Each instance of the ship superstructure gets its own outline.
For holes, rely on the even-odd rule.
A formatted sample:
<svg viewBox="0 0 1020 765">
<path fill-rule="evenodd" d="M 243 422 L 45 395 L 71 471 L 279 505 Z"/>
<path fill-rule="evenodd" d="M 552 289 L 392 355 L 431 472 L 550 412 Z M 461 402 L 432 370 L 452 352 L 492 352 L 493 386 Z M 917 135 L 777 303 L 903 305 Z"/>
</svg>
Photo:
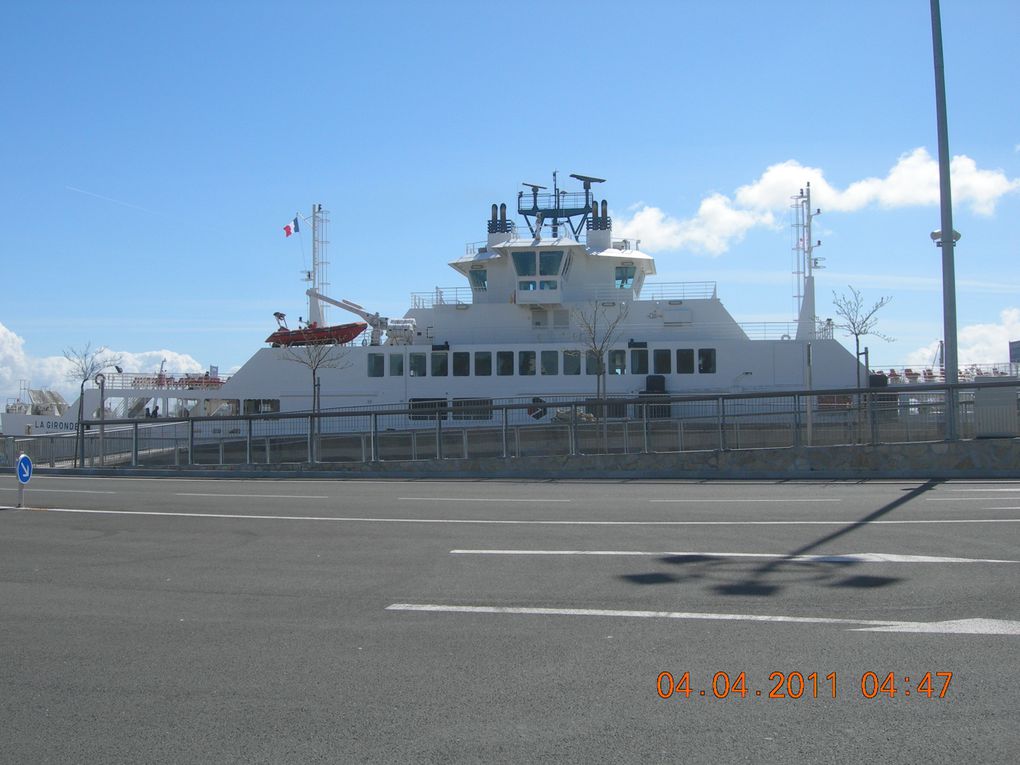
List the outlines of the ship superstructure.
<svg viewBox="0 0 1020 765">
<path fill-rule="evenodd" d="M 448 263 L 463 280 L 459 286 L 412 294 L 411 306 L 402 318 L 387 318 L 347 299 L 335 299 L 324 294 L 325 237 L 317 237 L 313 270 L 308 277 L 309 320 L 301 330 L 324 328 L 323 301 L 360 317 L 343 337 L 311 339 L 310 344 L 280 343 L 281 329 L 232 376 L 110 376 L 105 395 L 120 395 L 127 417 L 144 417 L 139 407 L 162 404 L 162 415 L 248 414 L 373 405 L 472 406 L 491 400 L 655 394 L 689 394 L 836 388 L 854 385 L 858 361 L 832 337 L 831 325 L 818 328 L 813 313 L 813 279 L 803 280 L 799 320 L 783 326 L 740 325 L 720 300 L 715 282 L 654 283 L 655 258 L 640 249 L 639 240 L 615 237 L 607 199 L 595 197 L 603 179 L 573 174 L 581 190 L 562 190 L 555 172 L 551 188 L 529 183 L 517 194 L 515 222 L 505 203 L 492 204 L 485 219 L 486 239 L 468 245 L 464 254 Z M 3 426 L 8 433 L 20 433 L 25 424 L 8 415 Z M 88 413 L 97 409 L 99 391 L 86 391 Z M 304 354 L 315 354 L 315 387 Z M 326 212 L 316 204 L 312 220 L 325 220 Z M 35 432 L 46 432 L 45 421 L 34 419 Z M 329 348 L 329 363 L 322 363 L 324 342 Z"/>
</svg>

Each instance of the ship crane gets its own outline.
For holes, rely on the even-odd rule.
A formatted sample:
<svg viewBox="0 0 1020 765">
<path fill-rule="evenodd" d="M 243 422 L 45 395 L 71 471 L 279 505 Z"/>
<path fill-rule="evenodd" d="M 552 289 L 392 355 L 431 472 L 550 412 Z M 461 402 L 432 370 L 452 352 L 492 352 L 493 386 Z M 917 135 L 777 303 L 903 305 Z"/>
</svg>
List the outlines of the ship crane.
<svg viewBox="0 0 1020 765">
<path fill-rule="evenodd" d="M 377 312 L 371 313 L 362 306 L 345 299 L 336 300 L 324 295 L 313 289 L 309 289 L 305 293 L 311 298 L 320 300 L 353 313 L 362 318 L 371 327 L 371 334 L 370 345 L 377 346 L 382 344 L 382 334 L 387 333 L 388 344 L 408 344 L 412 341 L 416 324 L 414 319 L 392 319 L 382 316 Z"/>
</svg>

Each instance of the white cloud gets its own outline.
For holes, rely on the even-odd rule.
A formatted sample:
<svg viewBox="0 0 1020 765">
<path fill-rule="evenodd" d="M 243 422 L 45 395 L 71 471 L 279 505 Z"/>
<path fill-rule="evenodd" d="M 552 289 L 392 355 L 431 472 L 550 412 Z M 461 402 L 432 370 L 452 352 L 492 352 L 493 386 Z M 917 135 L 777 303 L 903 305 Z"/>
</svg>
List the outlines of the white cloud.
<svg viewBox="0 0 1020 765">
<path fill-rule="evenodd" d="M 812 185 L 812 205 L 835 211 L 852 212 L 874 204 L 888 208 L 911 206 L 937 205 L 939 201 L 939 174 L 937 161 L 922 147 L 901 156 L 884 178 L 869 177 L 852 183 L 842 190 L 830 185 L 820 168 L 809 167 L 792 160 L 770 166 L 758 180 L 737 190 L 735 197 L 738 204 L 749 209 L 767 209 L 776 210 L 789 206 L 793 190 L 801 189 L 807 181 Z M 951 174 L 954 203 L 969 205 L 975 214 L 991 215 L 1000 197 L 1020 188 L 1020 179 L 1010 179 L 1000 170 L 980 170 L 973 159 L 961 154 L 951 159 Z"/>
<path fill-rule="evenodd" d="M 70 364 L 63 356 L 31 357 L 25 352 L 23 339 L 0 322 L 0 390 L 6 398 L 17 394 L 22 380 L 28 381 L 32 388 L 58 390 L 69 402 L 77 397 L 78 384 L 68 380 Z M 142 372 L 158 370 L 163 359 L 167 360 L 166 369 L 172 372 L 201 372 L 205 368 L 190 355 L 164 349 L 150 351 L 136 352 L 111 350 L 109 354 L 120 357 L 120 366 L 127 372 Z"/>
<path fill-rule="evenodd" d="M 717 255 L 726 251 L 732 243 L 740 241 L 748 230 L 756 226 L 775 226 L 774 215 L 769 211 L 759 211 L 735 208 L 731 200 L 720 194 L 714 194 L 702 200 L 695 218 L 681 220 L 671 217 L 658 208 L 646 206 L 614 226 L 616 233 L 623 237 L 640 239 L 642 248 L 651 252 L 667 250 L 685 249 Z"/>
<path fill-rule="evenodd" d="M 687 249 L 719 256 L 755 226 L 776 226 L 775 216 L 790 206 L 792 196 L 807 183 L 811 182 L 812 206 L 838 212 L 853 212 L 872 205 L 888 208 L 939 204 L 939 165 L 923 147 L 901 156 L 884 178 L 871 177 L 853 182 L 842 190 L 827 182 L 822 169 L 803 165 L 794 159 L 769 166 L 756 181 L 737 188 L 732 199 L 716 192 L 702 200 L 697 215 L 685 220 L 674 218 L 657 207 L 645 205 L 617 223 L 617 231 L 628 237 L 641 239 L 643 248 L 651 252 L 666 250 Z M 1001 196 L 1020 190 L 1020 178 L 1009 179 L 1002 170 L 981 170 L 973 159 L 961 154 L 951 160 L 954 204 L 968 204 L 973 214 L 992 215 Z"/>
<path fill-rule="evenodd" d="M 1000 313 L 1000 322 L 995 324 L 974 324 L 958 329 L 958 359 L 961 365 L 976 364 L 998 364 L 1008 361 L 1008 345 L 1010 341 L 1020 339 L 1020 308 L 1007 308 Z M 928 345 L 918 349 L 908 355 L 906 363 L 920 367 L 930 367 L 938 347 L 938 341 L 936 340 Z"/>
</svg>

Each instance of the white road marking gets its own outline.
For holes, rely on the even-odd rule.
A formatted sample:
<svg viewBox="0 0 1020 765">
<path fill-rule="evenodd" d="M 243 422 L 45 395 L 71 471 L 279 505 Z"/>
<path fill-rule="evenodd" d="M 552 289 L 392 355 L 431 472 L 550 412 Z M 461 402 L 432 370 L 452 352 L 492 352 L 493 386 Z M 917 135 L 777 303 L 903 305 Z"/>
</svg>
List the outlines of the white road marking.
<svg viewBox="0 0 1020 765">
<path fill-rule="evenodd" d="M 926 497 L 924 501 L 967 502 L 965 501 L 983 502 L 994 501 L 997 499 L 1000 501 L 1012 501 L 1017 498 L 1012 496 L 999 498 L 983 496 L 985 497 Z"/>
<path fill-rule="evenodd" d="M 927 632 L 957 634 L 1020 635 L 1020 622 L 988 619 L 971 619 L 937 622 L 911 622 L 891 620 L 869 620 L 820 617 L 802 617 L 779 615 L 621 610 L 574 608 L 521 607 L 495 606 L 463 606 L 432 604 L 395 603 L 387 606 L 385 610 L 449 613 L 528 615 L 547 616 L 581 616 L 736 621 L 778 623 L 844 625 L 867 631 L 916 632 Z"/>
<path fill-rule="evenodd" d="M 732 558 L 781 559 L 792 561 L 835 563 L 1020 563 L 1015 560 L 981 559 L 919 555 L 878 553 L 822 554 L 789 556 L 782 554 L 766 553 L 713 552 L 669 551 L 552 550 L 474 549 L 453 549 L 449 554 L 468 555 L 580 556 L 635 556 L 652 557 L 675 556 L 694 556 L 723 559 Z"/>
<path fill-rule="evenodd" d="M 221 497 L 232 498 L 285 499 L 329 499 L 329 496 L 319 495 L 286 495 L 264 494 L 242 494 L 220 493 L 175 493 L 175 496 L 190 497 Z"/>
<path fill-rule="evenodd" d="M 399 497 L 398 500 L 403 501 L 430 501 L 453 502 L 537 502 L 543 503 L 548 502 L 568 503 L 574 501 L 570 499 L 553 499 L 531 498 L 472 498 L 450 497 Z"/>
<path fill-rule="evenodd" d="M 716 498 L 710 499 L 682 498 L 675 499 L 651 499 L 647 502 L 654 503 L 770 503 L 794 503 L 801 502 L 808 503 L 831 502 L 840 502 L 844 500 L 838 498 L 821 498 L 815 499 L 793 498 L 755 498 L 733 499 L 720 499 Z"/>
<path fill-rule="evenodd" d="M 114 494 L 117 493 L 113 491 L 91 490 L 63 489 L 52 489 L 41 486 L 32 485 L 31 490 L 35 492 L 58 493 L 89 494 Z M 0 491 L 17 491 L 17 488 L 12 488 L 0 487 Z"/>
<path fill-rule="evenodd" d="M 948 491 L 953 492 L 964 492 L 968 493 L 987 492 L 1020 492 L 1020 487 L 1014 488 L 949 488 Z"/>
<path fill-rule="evenodd" d="M 37 508 L 47 512 L 89 514 L 152 516 L 254 520 L 292 520 L 346 522 L 504 525 L 608 526 L 763 526 L 784 525 L 801 526 L 823 526 L 935 524 L 1004 523 L 1020 523 L 1020 518 L 1000 519 L 955 519 L 888 521 L 870 521 L 862 522 L 855 520 L 827 521 L 611 521 L 589 520 L 527 520 L 412 518 L 304 516 L 148 511 L 108 510 L 61 508 Z M 15 506 L 0 506 L 0 509 L 17 510 Z"/>
<path fill-rule="evenodd" d="M 957 634 L 1000 635 L 1020 635 L 1020 622 L 978 618 L 972 618 L 929 623 L 919 622 L 898 622 L 884 626 L 875 626 L 860 628 L 853 631 L 924 633 Z"/>
</svg>

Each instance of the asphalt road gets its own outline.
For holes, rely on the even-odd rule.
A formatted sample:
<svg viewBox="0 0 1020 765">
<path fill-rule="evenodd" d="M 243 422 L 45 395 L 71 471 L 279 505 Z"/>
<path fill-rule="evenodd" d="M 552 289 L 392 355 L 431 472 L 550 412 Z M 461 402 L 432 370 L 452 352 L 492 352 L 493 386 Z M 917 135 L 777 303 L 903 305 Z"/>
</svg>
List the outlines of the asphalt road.
<svg viewBox="0 0 1020 765">
<path fill-rule="evenodd" d="M 0 477 L 0 581 L 0 762 L 700 762 L 1008 762 L 1020 748 L 1020 482 L 605 482 L 228 480 L 33 478 L 26 497 L 30 509 L 12 509 L 17 497 L 13 474 Z"/>
</svg>

